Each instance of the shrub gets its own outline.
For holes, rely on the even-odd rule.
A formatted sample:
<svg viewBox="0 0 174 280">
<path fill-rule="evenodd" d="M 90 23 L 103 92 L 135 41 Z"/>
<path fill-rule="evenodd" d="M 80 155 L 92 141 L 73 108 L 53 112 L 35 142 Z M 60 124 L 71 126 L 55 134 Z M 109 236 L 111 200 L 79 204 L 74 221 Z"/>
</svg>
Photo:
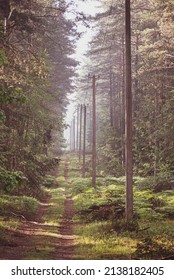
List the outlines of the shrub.
<svg viewBox="0 0 174 280">
<path fill-rule="evenodd" d="M 154 192 L 161 192 L 161 191 L 174 189 L 174 181 L 170 180 L 161 180 L 155 185 L 154 190 Z"/>
<path fill-rule="evenodd" d="M 58 184 L 54 176 L 48 175 L 46 175 L 44 180 L 43 185 L 48 188 L 54 188 L 58 186 Z"/>
<path fill-rule="evenodd" d="M 27 179 L 21 171 L 9 171 L 1 167 L 0 170 L 0 175 L 1 187 L 5 192 L 10 193 L 8 192 L 12 192 L 17 188 L 23 188 L 27 181 Z"/>
<path fill-rule="evenodd" d="M 114 201 L 116 202 L 111 202 L 106 204 L 102 204 L 98 205 L 94 204 L 87 208 L 83 210 L 79 211 L 79 213 L 82 217 L 84 219 L 88 221 L 88 222 L 91 221 L 91 222 L 95 221 L 99 221 L 112 220 L 117 219 L 123 216 L 125 211 L 121 201 Z"/>
<path fill-rule="evenodd" d="M 89 178 L 75 178 L 72 180 L 71 187 L 72 185 L 73 194 L 75 195 L 83 192 L 87 190 L 91 185 L 91 179 Z"/>
<path fill-rule="evenodd" d="M 39 205 L 38 201 L 35 199 L 30 197 L 24 196 L 14 196 L 2 195 L 0 199 L 0 215 L 5 215 L 12 216 L 16 215 L 17 216 L 21 216 L 21 215 L 28 219 L 32 218 L 36 211 Z"/>
<path fill-rule="evenodd" d="M 165 200 L 157 197 L 152 197 L 148 200 L 151 204 L 152 202 L 152 207 L 153 209 L 157 207 L 161 207 L 165 205 L 166 205 L 166 204 Z"/>
<path fill-rule="evenodd" d="M 164 240 L 155 240 L 151 237 L 147 237 L 137 244 L 137 248 L 135 252 L 135 258 L 142 259 L 167 259 L 171 257 L 172 260 L 174 257 L 174 255 L 173 242 L 169 240 L 168 241 Z"/>
<path fill-rule="evenodd" d="M 138 231 L 139 227 L 138 220 L 136 214 L 134 215 L 134 219 L 132 221 L 128 222 L 125 220 L 124 213 L 123 216 L 120 218 L 118 219 L 114 218 L 116 219 L 112 221 L 113 227 L 114 230 L 118 232 L 131 231 L 129 232 Z"/>
</svg>

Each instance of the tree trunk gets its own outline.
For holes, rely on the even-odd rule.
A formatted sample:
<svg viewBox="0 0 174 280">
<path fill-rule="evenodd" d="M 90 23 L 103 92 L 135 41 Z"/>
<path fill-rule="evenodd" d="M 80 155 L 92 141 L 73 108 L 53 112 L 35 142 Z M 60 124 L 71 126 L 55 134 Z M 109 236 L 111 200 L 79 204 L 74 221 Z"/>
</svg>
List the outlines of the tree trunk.
<svg viewBox="0 0 174 280">
<path fill-rule="evenodd" d="M 85 163 L 86 149 L 86 105 L 84 105 L 84 129 L 83 133 L 84 131 L 83 140 L 83 178 L 85 178 L 85 168 L 86 170 Z"/>
<path fill-rule="evenodd" d="M 79 147 L 79 106 L 78 104 L 77 111 L 77 122 L 76 135 L 76 147 L 78 153 Z"/>
<path fill-rule="evenodd" d="M 94 74 L 92 78 L 93 80 L 93 137 L 92 154 L 92 184 L 95 188 L 96 186 L 96 77 Z"/>
<path fill-rule="evenodd" d="M 110 126 L 113 127 L 113 81 L 112 77 L 113 73 L 112 75 L 112 69 L 110 69 L 110 90 L 109 94 L 110 92 L 109 98 L 110 96 Z"/>
<path fill-rule="evenodd" d="M 132 145 L 132 93 L 131 86 L 132 88 L 131 66 L 131 27 L 130 4 L 130 0 L 125 0 L 125 33 L 126 55 L 126 86 L 125 91 L 126 97 L 125 102 L 126 100 L 125 121 L 125 130 L 126 142 L 125 148 L 126 170 L 126 219 L 128 223 L 133 217 L 133 166 Z"/>
<path fill-rule="evenodd" d="M 79 135 L 79 163 L 81 160 L 81 145 L 82 131 L 82 108 L 83 110 L 82 105 L 80 105 L 80 120 Z"/>
<path fill-rule="evenodd" d="M 76 127 L 76 123 L 75 125 L 76 120 L 74 115 L 73 122 L 73 150 L 75 153 L 76 147 L 76 128 L 75 130 Z"/>
</svg>

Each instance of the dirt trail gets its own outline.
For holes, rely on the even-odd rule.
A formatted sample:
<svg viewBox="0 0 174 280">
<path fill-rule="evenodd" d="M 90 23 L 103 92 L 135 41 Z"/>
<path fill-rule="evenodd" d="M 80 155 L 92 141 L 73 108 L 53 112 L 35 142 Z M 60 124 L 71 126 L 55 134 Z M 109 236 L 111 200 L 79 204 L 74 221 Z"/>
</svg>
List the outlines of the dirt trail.
<svg viewBox="0 0 174 280">
<path fill-rule="evenodd" d="M 67 196 L 67 192 L 64 207 L 64 215 L 60 225 L 59 233 L 62 235 L 61 238 L 58 238 L 58 243 L 55 248 L 56 248 L 54 253 L 52 253 L 52 259 L 57 259 L 61 260 L 66 259 L 73 259 L 74 255 L 74 247 L 75 247 L 74 243 L 73 226 L 73 222 L 72 220 L 74 215 L 73 202 L 72 198 Z M 64 176 L 66 181 L 68 182 L 68 163 L 66 160 L 64 163 Z"/>
<path fill-rule="evenodd" d="M 35 221 L 22 221 L 22 222 L 19 228 L 10 231 L 11 239 L 7 245 L 0 246 L 0 259 L 7 260 L 19 260 L 26 259 L 26 255 L 28 259 L 41 259 L 43 258 L 39 256 L 44 256 L 46 250 L 46 246 L 54 248 L 54 252 L 51 253 L 44 258 L 45 259 L 55 259 L 60 260 L 69 259 L 73 259 L 74 255 L 74 247 L 73 224 L 72 220 L 74 213 L 73 206 L 73 202 L 71 198 L 66 195 L 64 207 L 64 215 L 61 222 L 59 227 L 47 225 L 43 223 L 43 217 L 49 206 L 49 202 L 47 200 L 40 204 L 40 206 L 37 212 Z M 65 161 L 64 166 L 64 177 L 68 183 L 68 163 L 69 162 Z M 49 236 L 48 232 L 50 229 L 54 232 L 54 236 Z"/>
<path fill-rule="evenodd" d="M 38 250 L 40 243 L 39 241 L 35 244 L 32 242 L 33 236 L 38 236 L 42 235 L 42 232 L 46 231 L 48 228 L 48 226 L 43 224 L 42 221 L 42 217 L 47 209 L 47 208 L 49 204 L 45 201 L 44 203 L 40 203 L 40 206 L 37 212 L 35 221 L 25 221 L 23 220 L 21 224 L 17 229 L 11 230 L 10 234 L 11 238 L 11 239 L 8 244 L 3 245 L 5 246 L 0 246 L 0 259 L 7 260 L 21 260 L 25 258 L 26 252 L 32 252 Z"/>
</svg>

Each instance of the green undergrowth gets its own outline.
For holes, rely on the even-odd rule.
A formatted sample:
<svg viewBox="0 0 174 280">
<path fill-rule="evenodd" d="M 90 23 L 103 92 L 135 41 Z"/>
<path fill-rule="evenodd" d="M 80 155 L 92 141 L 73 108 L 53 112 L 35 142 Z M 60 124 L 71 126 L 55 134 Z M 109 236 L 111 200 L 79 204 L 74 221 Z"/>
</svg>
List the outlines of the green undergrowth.
<svg viewBox="0 0 174 280">
<path fill-rule="evenodd" d="M 41 223 L 35 222 L 39 225 L 32 232 L 30 244 L 26 245 L 25 254 L 23 255 L 23 259 L 31 259 L 36 260 L 43 259 L 50 259 L 50 254 L 55 251 L 55 246 L 59 233 L 59 229 L 60 221 L 63 215 L 64 209 L 65 191 L 67 183 L 62 175 L 57 178 L 53 176 L 47 176 L 45 179 L 45 185 L 41 188 L 44 200 L 39 201 L 31 197 L 23 196 L 17 196 L 5 195 L 1 194 L 0 201 L 0 245 L 5 246 L 9 245 L 10 247 L 13 246 L 13 238 L 14 234 L 21 236 L 21 234 L 16 230 L 22 225 L 20 224 L 29 221 L 35 221 L 35 218 L 37 218 L 36 214 L 39 207 L 43 207 L 43 214 Z M 29 235 L 31 233 L 26 233 Z"/>
<path fill-rule="evenodd" d="M 80 236 L 77 248 L 77 255 L 83 255 L 82 252 L 86 252 L 83 258 L 90 259 L 165 259 L 174 257 L 174 189 L 171 182 L 165 183 L 164 179 L 134 177 L 134 219 L 132 223 L 126 224 L 124 215 L 125 209 L 125 177 L 117 178 L 109 177 L 97 179 L 97 186 L 95 190 L 91 185 L 91 178 L 74 178 L 71 179 L 72 192 L 76 210 L 75 221 L 82 224 L 76 229 L 76 234 Z"/>
<path fill-rule="evenodd" d="M 34 247 L 34 251 L 32 247 L 32 249 L 28 251 L 24 259 L 27 260 L 49 260 L 49 257 L 52 252 L 54 252 L 54 248 L 52 242 L 52 237 L 45 237 L 43 243 L 40 243 L 40 241 L 41 237 L 39 236 L 40 237 L 35 237 L 33 238 L 33 242 L 34 244 L 38 244 L 39 242 L 39 245 Z"/>
<path fill-rule="evenodd" d="M 13 231 L 19 226 L 20 222 L 18 218 L 12 217 L 5 218 L 1 216 L 0 217 L 0 246 L 5 246 L 11 244 L 11 236 Z"/>
<path fill-rule="evenodd" d="M 136 239 L 126 236 L 124 237 L 117 234 L 113 231 L 112 224 L 108 221 L 98 222 L 93 222 L 79 226 L 75 233 L 80 237 L 78 242 L 77 251 L 77 256 L 82 259 L 131 259 L 131 254 L 135 253 Z"/>
<path fill-rule="evenodd" d="M 58 187 L 58 183 L 55 176 L 50 175 L 46 175 L 48 176 L 45 176 L 43 184 L 44 187 L 49 188 L 54 188 Z"/>
<path fill-rule="evenodd" d="M 44 222 L 50 225 L 54 225 L 58 226 L 61 218 L 62 218 L 64 210 L 65 193 L 65 189 L 63 187 L 59 188 L 61 187 L 54 189 L 47 189 L 48 193 L 51 197 L 49 201 L 48 207 L 46 212 L 44 216 Z"/>
<path fill-rule="evenodd" d="M 35 199 L 30 197 L 24 196 L 16 196 L 4 195 L 2 194 L 0 198 L 0 243 L 3 247 L 3 245 L 7 245 L 11 243 L 11 237 L 13 233 L 19 226 L 21 222 L 26 222 L 24 221 L 29 220 L 33 219 L 39 206 L 39 202 Z"/>
<path fill-rule="evenodd" d="M 0 200 L 0 215 L 3 216 L 18 216 L 20 217 L 21 215 L 28 219 L 32 218 L 39 206 L 39 202 L 34 198 L 25 196 L 15 196 L 5 195 L 1 195 Z"/>
</svg>

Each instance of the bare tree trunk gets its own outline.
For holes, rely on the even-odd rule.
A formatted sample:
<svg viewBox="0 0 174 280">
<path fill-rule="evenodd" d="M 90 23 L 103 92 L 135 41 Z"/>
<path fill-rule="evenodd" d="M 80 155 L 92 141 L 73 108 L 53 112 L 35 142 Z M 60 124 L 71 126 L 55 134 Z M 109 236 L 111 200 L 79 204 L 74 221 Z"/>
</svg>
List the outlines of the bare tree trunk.
<svg viewBox="0 0 174 280">
<path fill-rule="evenodd" d="M 0 18 L 3 19 L 4 23 L 4 34 L 6 33 L 7 29 L 7 21 L 10 16 L 10 10 L 11 12 L 10 5 L 10 0 L 0 0 Z"/>
<path fill-rule="evenodd" d="M 113 76 L 112 78 L 113 74 L 112 76 L 112 71 L 110 68 L 110 93 L 109 91 L 110 96 L 109 94 L 110 100 L 109 98 L 110 104 L 110 124 L 112 128 L 113 126 L 113 78 L 112 80 Z"/>
<path fill-rule="evenodd" d="M 79 106 L 78 104 L 77 111 L 77 118 L 76 133 L 77 133 L 76 136 L 76 149 L 78 153 L 79 147 Z"/>
<path fill-rule="evenodd" d="M 126 219 L 128 223 L 133 217 L 133 165 L 132 144 L 132 87 L 131 66 L 131 26 L 130 5 L 130 0 L 125 0 L 125 33 L 126 55 L 126 85 L 125 92 L 126 96 L 125 125 L 125 129 L 126 143 L 125 147 L 126 169 Z"/>
<path fill-rule="evenodd" d="M 76 132 L 75 127 L 76 129 L 75 121 L 75 117 L 74 115 L 73 122 L 73 150 L 75 153 L 76 147 Z"/>
<path fill-rule="evenodd" d="M 92 78 L 93 82 L 93 137 L 92 154 L 92 183 L 95 188 L 96 186 L 96 77 L 94 74 Z"/>
<path fill-rule="evenodd" d="M 70 125 L 69 130 L 70 135 L 69 133 L 70 139 L 70 153 L 72 149 L 72 125 Z"/>
<path fill-rule="evenodd" d="M 154 149 L 154 177 L 158 176 L 157 175 L 158 163 L 159 158 L 158 153 L 159 147 L 158 136 L 157 138 L 158 134 L 158 121 L 159 105 L 158 94 L 156 90 L 155 94 L 155 98 L 154 107 L 155 105 L 154 113 L 155 117 L 154 115 L 154 121 L 155 135 L 154 144 L 155 148 Z"/>
<path fill-rule="evenodd" d="M 84 131 L 83 135 L 84 133 L 83 138 L 83 175 L 82 173 L 84 179 L 85 177 L 85 168 L 86 170 L 85 163 L 86 149 L 86 105 L 84 105 L 84 129 L 83 133 Z"/>
<path fill-rule="evenodd" d="M 122 169 L 124 172 L 125 166 L 125 112 L 124 114 L 125 110 L 125 55 L 124 40 L 124 36 L 123 34 L 122 41 L 122 83 L 121 100 L 121 137 L 122 155 Z"/>
<path fill-rule="evenodd" d="M 82 131 L 82 108 L 83 110 L 82 105 L 81 103 L 80 108 L 80 122 L 79 133 L 80 131 L 79 136 L 79 163 L 81 160 L 81 145 Z"/>
</svg>

